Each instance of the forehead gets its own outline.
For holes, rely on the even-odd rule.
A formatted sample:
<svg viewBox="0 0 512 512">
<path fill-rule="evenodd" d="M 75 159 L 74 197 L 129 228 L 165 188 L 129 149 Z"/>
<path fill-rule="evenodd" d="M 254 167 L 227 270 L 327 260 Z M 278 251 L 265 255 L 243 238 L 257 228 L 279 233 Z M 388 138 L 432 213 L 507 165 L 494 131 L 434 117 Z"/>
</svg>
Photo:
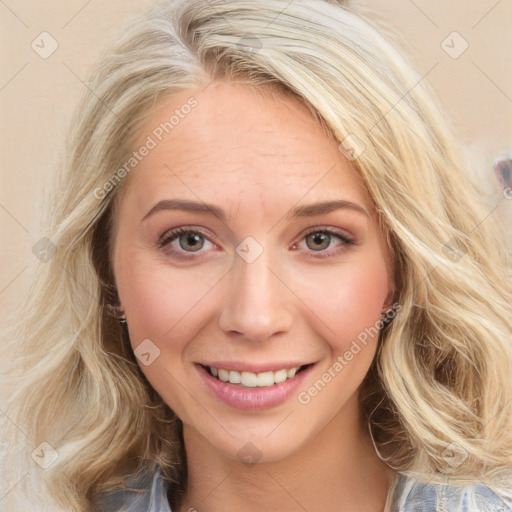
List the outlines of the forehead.
<svg viewBox="0 0 512 512">
<path fill-rule="evenodd" d="M 270 205 L 278 203 L 296 202 L 305 196 L 312 201 L 316 199 L 337 199 L 342 192 L 344 199 L 356 200 L 370 208 L 370 202 L 365 188 L 356 171 L 338 149 L 338 142 L 324 128 L 300 100 L 269 85 L 255 87 L 229 82 L 214 82 L 203 89 L 190 89 L 159 102 L 145 121 L 132 150 L 136 151 L 145 145 L 152 147 L 129 174 L 125 193 L 142 207 L 170 195 L 204 200 L 210 202 L 238 204 L 251 200 Z"/>
</svg>

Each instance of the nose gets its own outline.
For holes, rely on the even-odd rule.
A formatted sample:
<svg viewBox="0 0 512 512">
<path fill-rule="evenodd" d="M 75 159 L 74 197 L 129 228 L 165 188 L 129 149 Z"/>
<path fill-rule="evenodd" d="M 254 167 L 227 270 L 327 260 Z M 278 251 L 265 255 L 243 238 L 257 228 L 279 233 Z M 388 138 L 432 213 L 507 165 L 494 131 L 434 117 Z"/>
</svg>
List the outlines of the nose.
<svg viewBox="0 0 512 512">
<path fill-rule="evenodd" d="M 227 277 L 228 281 L 218 322 L 221 329 L 231 336 L 236 335 L 241 338 L 252 341 L 262 341 L 278 333 L 282 333 L 290 330 L 293 324 L 293 316 L 292 312 L 294 295 L 287 286 L 279 271 L 279 265 L 272 264 L 266 256 L 267 250 L 263 252 L 255 261 L 249 263 L 237 255 L 231 271 Z"/>
</svg>

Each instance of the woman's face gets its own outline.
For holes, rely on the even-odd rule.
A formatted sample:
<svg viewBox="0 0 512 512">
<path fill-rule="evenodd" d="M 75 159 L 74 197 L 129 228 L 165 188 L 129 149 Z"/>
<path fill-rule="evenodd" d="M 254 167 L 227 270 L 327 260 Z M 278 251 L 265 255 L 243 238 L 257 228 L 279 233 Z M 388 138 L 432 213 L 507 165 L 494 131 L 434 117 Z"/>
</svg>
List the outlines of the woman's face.
<svg viewBox="0 0 512 512">
<path fill-rule="evenodd" d="M 185 437 L 233 459 L 269 461 L 286 457 L 311 443 L 334 418 L 351 429 L 358 423 L 357 391 L 374 357 L 377 339 L 375 326 L 385 308 L 392 283 L 390 258 L 364 185 L 338 147 L 297 99 L 281 95 L 274 97 L 239 84 L 216 81 L 203 90 L 190 90 L 160 104 L 143 128 L 133 149 L 139 162 L 130 173 L 120 203 L 115 229 L 113 265 L 119 297 L 127 319 L 131 343 L 141 368 L 151 385 L 184 422 Z"/>
</svg>

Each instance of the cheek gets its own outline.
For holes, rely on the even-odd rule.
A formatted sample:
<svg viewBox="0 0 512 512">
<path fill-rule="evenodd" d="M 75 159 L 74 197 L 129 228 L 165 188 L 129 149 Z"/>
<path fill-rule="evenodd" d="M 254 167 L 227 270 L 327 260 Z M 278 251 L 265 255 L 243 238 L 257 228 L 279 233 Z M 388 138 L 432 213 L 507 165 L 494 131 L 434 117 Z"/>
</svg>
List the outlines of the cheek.
<svg viewBox="0 0 512 512">
<path fill-rule="evenodd" d="M 128 321 L 130 343 L 134 351 L 143 340 L 149 339 L 159 348 L 158 357 L 148 365 L 138 362 L 141 369 L 152 386 L 168 405 L 180 413 L 182 420 L 189 420 L 189 411 L 188 394 L 183 395 L 182 388 L 178 383 L 187 381 L 189 377 L 187 366 L 183 364 L 187 353 L 187 346 L 201 328 L 207 316 L 205 309 L 208 294 L 212 287 L 211 280 L 193 268 L 189 272 L 176 271 L 168 265 L 153 261 L 141 254 L 134 253 L 119 263 L 116 275 L 119 293 Z"/>
<path fill-rule="evenodd" d="M 338 298 L 340 306 L 338 310 L 342 312 L 347 320 L 356 327 L 362 326 L 366 327 L 369 322 L 373 323 L 379 318 L 383 304 L 388 292 L 388 285 L 387 274 L 383 265 L 379 268 L 377 265 L 371 269 L 359 267 L 357 267 L 344 278 L 341 286 L 338 292 Z M 340 321 L 344 319 L 339 315 Z"/>
<path fill-rule="evenodd" d="M 380 330 L 379 320 L 383 305 L 388 293 L 389 279 L 388 268 L 384 259 L 374 258 L 366 261 L 361 260 L 356 263 L 344 266 L 328 275 L 324 274 L 316 280 L 317 286 L 309 297 L 309 312 L 303 311 L 310 324 L 315 325 L 317 331 L 321 333 L 326 343 L 325 347 L 327 351 L 323 366 L 319 370 L 319 378 L 311 387 L 302 389 L 298 396 L 299 403 L 313 407 L 316 415 L 331 414 L 354 396 L 369 369 L 375 354 Z"/>
<path fill-rule="evenodd" d="M 143 339 L 148 338 L 162 341 L 166 335 L 172 335 L 174 339 L 179 339 L 178 333 L 189 320 L 191 315 L 201 309 L 201 301 L 212 287 L 208 278 L 204 278 L 193 269 L 186 271 L 174 271 L 170 266 L 135 255 L 120 262 L 117 275 L 117 281 L 119 293 L 128 321 L 132 343 L 137 344 Z"/>
<path fill-rule="evenodd" d="M 316 276 L 315 285 L 310 281 L 305 295 L 308 295 L 307 304 L 310 310 L 308 317 L 313 321 L 312 310 L 317 316 L 316 322 L 334 351 L 338 353 L 344 351 L 361 333 L 370 331 L 369 339 L 375 335 L 375 329 L 371 329 L 379 321 L 383 306 L 387 296 L 389 283 L 387 266 L 382 258 L 364 259 Z M 324 328 L 320 327 L 319 318 L 322 322 Z"/>
</svg>

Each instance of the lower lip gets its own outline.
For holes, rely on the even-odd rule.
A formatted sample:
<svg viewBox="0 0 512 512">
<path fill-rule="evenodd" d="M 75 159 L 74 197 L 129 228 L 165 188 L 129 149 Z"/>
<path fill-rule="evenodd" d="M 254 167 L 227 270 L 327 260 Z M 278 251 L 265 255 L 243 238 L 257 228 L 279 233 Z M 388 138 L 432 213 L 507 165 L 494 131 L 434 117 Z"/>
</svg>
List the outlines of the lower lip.
<svg viewBox="0 0 512 512">
<path fill-rule="evenodd" d="M 211 375 L 207 369 L 200 365 L 196 365 L 203 381 L 211 392 L 212 392 L 219 398 L 232 407 L 248 410 L 262 410 L 276 407 L 286 401 L 297 389 L 312 370 L 314 366 L 314 364 L 296 374 L 293 378 L 285 380 L 285 382 L 266 387 L 258 387 L 250 388 L 222 381 Z"/>
</svg>

